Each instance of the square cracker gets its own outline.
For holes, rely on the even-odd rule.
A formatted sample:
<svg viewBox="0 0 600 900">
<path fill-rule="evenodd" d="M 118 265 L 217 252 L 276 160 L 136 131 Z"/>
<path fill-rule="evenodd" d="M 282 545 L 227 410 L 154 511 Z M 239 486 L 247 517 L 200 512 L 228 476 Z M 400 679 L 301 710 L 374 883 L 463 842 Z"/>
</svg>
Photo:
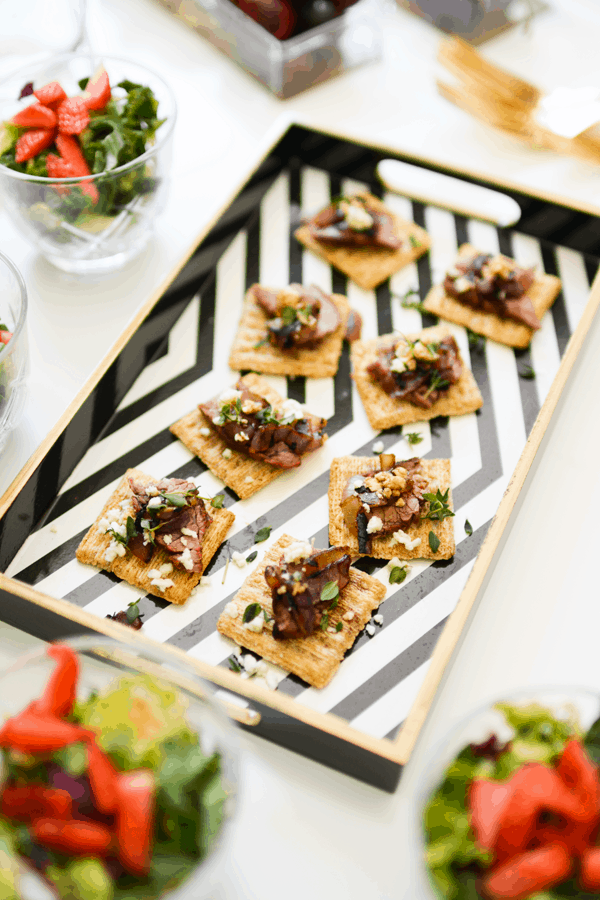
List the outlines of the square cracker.
<svg viewBox="0 0 600 900">
<path fill-rule="evenodd" d="M 243 626 L 242 617 L 245 608 L 251 603 L 257 602 L 272 616 L 272 595 L 264 578 L 264 572 L 267 565 L 277 565 L 284 549 L 294 542 L 294 538 L 284 534 L 266 553 L 261 563 L 247 579 L 232 600 L 239 614 L 235 617 L 222 613 L 217 623 L 218 631 L 245 648 L 293 673 L 316 688 L 322 688 L 329 682 L 339 667 L 345 653 L 353 644 L 358 634 L 370 620 L 372 612 L 380 605 L 386 595 L 386 587 L 378 580 L 350 566 L 350 581 L 340 594 L 337 607 L 329 613 L 329 624 L 334 627 L 340 620 L 343 625 L 342 630 L 333 634 L 319 629 L 306 638 L 275 640 L 272 635 L 272 622 L 266 623 L 261 633 L 253 632 Z M 349 623 L 342 617 L 350 611 L 355 614 Z"/>
<path fill-rule="evenodd" d="M 372 546 L 371 557 L 390 560 L 395 557 L 402 559 L 424 558 L 429 559 L 450 559 L 455 553 L 454 518 L 448 517 L 439 522 L 426 519 L 409 527 L 406 532 L 412 539 L 421 538 L 421 544 L 412 550 L 407 550 L 405 546 L 396 542 L 392 534 L 380 537 L 372 536 Z M 349 456 L 334 459 L 331 465 L 329 491 L 329 539 L 331 544 L 347 546 L 355 553 L 359 553 L 357 536 L 350 531 L 346 525 L 340 505 L 346 483 L 353 474 L 364 474 L 379 470 L 379 457 L 357 457 Z M 422 474 L 430 480 L 432 492 L 449 489 L 449 507 L 453 509 L 451 485 L 451 465 L 449 459 L 422 459 Z M 436 553 L 431 552 L 428 537 L 431 530 L 441 541 Z"/>
<path fill-rule="evenodd" d="M 288 351 L 284 351 L 269 343 L 256 347 L 257 343 L 264 339 L 267 329 L 268 316 L 256 301 L 252 289 L 247 292 L 238 329 L 229 359 L 229 366 L 235 370 L 249 369 L 266 374 L 294 376 L 303 376 L 315 378 L 335 376 L 338 368 L 350 307 L 346 297 L 338 294 L 329 295 L 340 313 L 340 324 L 334 332 L 324 337 L 314 349 L 300 348 Z"/>
<path fill-rule="evenodd" d="M 120 578 L 149 593 L 179 605 L 184 603 L 200 580 L 201 573 L 189 573 L 173 566 L 173 571 L 167 576 L 173 580 L 174 586 L 162 591 L 150 583 L 149 571 L 171 561 L 169 555 L 161 548 L 157 548 L 150 562 L 146 564 L 129 552 L 123 557 L 116 557 L 111 563 L 105 559 L 104 555 L 111 542 L 111 536 L 102 532 L 99 527 L 99 522 L 106 517 L 106 513 L 124 500 L 133 497 L 128 481 L 130 476 L 145 484 L 156 483 L 157 480 L 136 469 L 129 469 L 107 501 L 99 515 L 77 548 L 76 557 L 80 562 L 112 572 Z M 212 520 L 205 533 L 202 549 L 203 572 L 205 570 L 221 544 L 235 518 L 234 514 L 226 509 L 215 509 L 206 505 Z"/>
<path fill-rule="evenodd" d="M 512 347 L 524 348 L 529 345 L 536 331 L 525 325 L 509 319 L 505 319 L 493 313 L 480 312 L 448 295 L 442 285 L 436 285 L 430 290 L 423 304 L 426 310 L 449 321 L 468 327 L 471 331 Z M 530 297 L 536 314 L 540 320 L 548 312 L 561 290 L 561 280 L 554 275 L 537 274 L 533 283 L 524 296 Z M 463 244 L 459 250 L 459 257 L 470 256 L 480 251 L 468 244 Z"/>
<path fill-rule="evenodd" d="M 429 249 L 431 242 L 428 234 L 423 228 L 396 215 L 378 198 L 363 190 L 354 195 L 366 197 L 370 204 L 378 210 L 387 212 L 394 219 L 396 235 L 404 239 L 402 246 L 396 250 L 360 247 L 356 248 L 330 246 L 313 238 L 307 225 L 302 225 L 294 233 L 298 241 L 344 273 L 362 288 L 369 290 L 373 289 L 393 274 L 420 257 Z"/>
<path fill-rule="evenodd" d="M 353 343 L 351 353 L 353 368 L 353 377 L 371 426 L 376 430 L 385 429 L 418 421 L 430 420 L 438 416 L 455 416 L 473 412 L 483 406 L 483 399 L 472 372 L 465 364 L 459 352 L 459 357 L 463 363 L 463 370 L 458 381 L 454 384 L 428 409 L 424 409 L 408 401 L 393 398 L 376 382 L 368 374 L 367 367 L 376 357 L 378 348 L 389 343 L 394 335 L 385 335 L 371 340 L 358 340 Z M 418 338 L 426 342 L 440 340 L 452 333 L 446 326 L 435 326 L 407 336 L 411 340 Z"/>
<path fill-rule="evenodd" d="M 170 431 L 178 437 L 187 448 L 204 462 L 215 476 L 219 478 L 242 499 L 247 499 L 286 471 L 262 461 L 254 459 L 240 452 L 233 450 L 230 459 L 225 459 L 222 454 L 228 445 L 211 427 L 210 420 L 197 408 L 170 426 Z M 274 407 L 284 402 L 284 398 L 261 376 L 251 373 L 241 379 L 251 391 L 263 397 Z M 210 428 L 209 436 L 203 436 L 199 430 L 205 427 Z"/>
</svg>

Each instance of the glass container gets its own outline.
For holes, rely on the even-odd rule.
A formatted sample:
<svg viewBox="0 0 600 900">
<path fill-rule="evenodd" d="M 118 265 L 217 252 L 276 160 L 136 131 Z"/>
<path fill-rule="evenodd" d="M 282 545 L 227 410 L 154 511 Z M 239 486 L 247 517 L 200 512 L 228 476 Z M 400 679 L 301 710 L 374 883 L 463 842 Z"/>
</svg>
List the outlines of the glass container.
<svg viewBox="0 0 600 900">
<path fill-rule="evenodd" d="M 182 883 L 161 897 L 170 900 L 213 900 L 226 878 L 227 857 L 238 789 L 239 751 L 234 729 L 212 693 L 212 689 L 198 677 L 192 667 L 174 659 L 161 648 L 135 642 L 123 643 L 104 637 L 90 636 L 64 641 L 79 653 L 80 669 L 78 684 L 78 700 L 86 700 L 93 691 L 101 692 L 121 678 L 139 674 L 148 674 L 174 689 L 187 705 L 186 717 L 193 730 L 198 733 L 202 751 L 206 756 L 218 751 L 221 764 L 221 784 L 226 795 L 223 820 L 206 856 Z M 0 675 L 0 721 L 21 711 L 32 701 L 40 697 L 56 662 L 47 656 L 45 646 L 20 658 Z M 47 886 L 35 873 L 29 871 L 21 887 L 23 900 L 44 900 L 49 893 Z M 150 896 L 141 887 L 139 897 Z M 131 899 L 135 900 L 136 890 L 131 888 Z"/>
<path fill-rule="evenodd" d="M 27 295 L 25 284 L 20 273 L 14 264 L 0 252 L 0 332 L 11 334 L 7 344 L 0 338 L 0 451 L 11 430 L 17 425 L 23 409 L 26 392 L 26 378 L 28 371 L 28 348 L 26 327 Z"/>
<path fill-rule="evenodd" d="M 176 103 L 172 92 L 161 78 L 143 66 L 130 61 L 81 53 L 65 55 L 36 69 L 14 74 L 0 85 L 0 120 L 7 121 L 28 102 L 15 100 L 25 83 L 33 81 L 34 89 L 56 79 L 69 96 L 80 94 L 79 80 L 92 76 L 101 62 L 106 67 L 112 88 L 125 80 L 151 88 L 158 102 L 158 116 L 165 121 L 157 130 L 154 144 L 141 156 L 129 163 L 99 174 L 75 178 L 51 178 L 20 173 L 0 164 L 0 188 L 15 225 L 52 264 L 65 271 L 78 274 L 95 274 L 117 270 L 143 250 L 149 240 L 156 217 L 163 208 L 171 174 L 172 139 L 176 116 Z"/>
</svg>

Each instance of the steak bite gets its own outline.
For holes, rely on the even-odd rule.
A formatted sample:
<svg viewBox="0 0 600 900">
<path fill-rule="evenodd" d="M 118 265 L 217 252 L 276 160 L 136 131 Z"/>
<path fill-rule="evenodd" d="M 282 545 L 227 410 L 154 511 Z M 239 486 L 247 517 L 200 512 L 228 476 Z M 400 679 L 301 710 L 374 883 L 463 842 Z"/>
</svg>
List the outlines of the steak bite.
<svg viewBox="0 0 600 900">
<path fill-rule="evenodd" d="M 257 303 L 270 319 L 267 325 L 267 335 L 269 342 L 283 351 L 288 351 L 298 347 L 314 349 L 322 339 L 336 330 L 340 323 L 340 315 L 337 307 L 330 297 L 313 284 L 308 289 L 298 284 L 293 284 L 279 291 L 256 285 L 251 289 Z"/>
<path fill-rule="evenodd" d="M 459 357 L 457 344 L 451 335 L 437 342 L 425 343 L 419 339 L 412 341 L 404 337 L 378 349 L 377 358 L 367 366 L 368 375 L 380 385 L 383 390 L 393 398 L 410 402 L 424 409 L 430 409 L 449 387 L 460 379 L 463 367 Z"/>
<path fill-rule="evenodd" d="M 135 515 L 135 534 L 130 535 L 127 545 L 133 554 L 144 562 L 150 562 L 157 544 L 162 548 L 176 567 L 190 572 L 199 573 L 203 572 L 202 557 L 202 543 L 206 530 L 212 520 L 194 482 L 178 479 L 163 479 L 152 485 L 144 485 L 130 478 L 129 482 L 133 495 L 133 508 Z"/>
<path fill-rule="evenodd" d="M 327 420 L 308 413 L 294 400 L 285 400 L 279 409 L 274 409 L 266 399 L 252 392 L 240 378 L 235 389 L 226 389 L 217 397 L 198 407 L 209 420 L 214 430 L 232 449 L 281 469 L 289 469 L 299 466 L 303 455 L 322 446 L 327 437 L 323 432 Z"/>
<path fill-rule="evenodd" d="M 322 626 L 323 616 L 328 608 L 337 606 L 337 596 L 348 584 L 351 559 L 348 548 L 338 547 L 316 551 L 307 542 L 296 542 L 287 547 L 278 566 L 270 565 L 265 568 L 265 579 L 271 591 L 274 622 L 272 635 L 277 639 L 306 637 Z M 326 585 L 328 589 L 324 600 L 322 594 Z M 337 593 L 332 587 L 337 585 Z"/>
<path fill-rule="evenodd" d="M 353 475 L 346 483 L 340 504 L 346 525 L 358 538 L 360 552 L 369 554 L 372 537 L 382 536 L 405 530 L 411 525 L 419 522 L 423 513 L 427 512 L 429 503 L 424 494 L 429 490 L 429 482 L 421 473 L 421 459 L 416 457 L 397 463 L 394 454 L 380 454 L 380 469 L 364 475 Z"/>
<path fill-rule="evenodd" d="M 520 267 L 512 260 L 502 255 L 481 254 L 477 253 L 469 257 L 459 258 L 452 269 L 446 275 L 443 288 L 449 296 L 476 309 L 516 321 L 536 330 L 542 326 L 535 312 L 531 298 L 525 295 L 535 280 L 534 268 L 525 269 Z"/>
<path fill-rule="evenodd" d="M 359 247 L 367 247 L 373 249 L 397 250 L 403 245 L 403 239 L 397 235 L 393 217 L 385 211 L 374 207 L 367 196 L 356 195 L 342 198 L 333 202 L 307 222 L 311 236 L 316 240 L 332 246 Z"/>
</svg>

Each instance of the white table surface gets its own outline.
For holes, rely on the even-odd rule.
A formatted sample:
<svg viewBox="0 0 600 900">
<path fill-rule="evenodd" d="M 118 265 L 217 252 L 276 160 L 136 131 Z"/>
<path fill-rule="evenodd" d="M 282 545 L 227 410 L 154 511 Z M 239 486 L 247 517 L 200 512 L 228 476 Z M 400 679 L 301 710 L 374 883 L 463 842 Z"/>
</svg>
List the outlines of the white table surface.
<svg viewBox="0 0 600 900">
<path fill-rule="evenodd" d="M 259 739 L 244 734 L 243 793 L 227 883 L 218 896 L 264 900 L 377 900 L 421 897 L 410 808 L 427 753 L 453 723 L 487 699 L 518 687 L 551 683 L 600 685 L 597 630 L 600 623 L 596 568 L 600 474 L 597 449 L 600 438 L 600 418 L 595 415 L 600 382 L 596 348 L 600 342 L 600 321 L 595 322 L 520 499 L 516 521 L 399 787 L 391 796 Z M 127 324 L 243 178 L 279 115 L 294 112 L 311 122 L 461 166 L 600 205 L 600 180 L 594 167 L 549 153 L 532 151 L 474 121 L 439 98 L 435 89 L 437 33 L 424 23 L 394 8 L 385 13 L 385 60 L 338 78 L 284 103 L 276 99 L 153 0 L 90 0 L 90 32 L 94 48 L 148 64 L 168 79 L 178 95 L 180 113 L 176 131 L 174 177 L 170 199 L 148 252 L 116 274 L 87 282 L 59 273 L 32 251 L 0 208 L 0 248 L 20 266 L 30 293 L 29 329 L 32 367 L 30 389 L 23 422 L 10 438 L 0 461 L 0 493 L 6 489 Z M 547 89 L 562 85 L 600 84 L 597 48 L 600 35 L 600 8 L 594 0 L 550 0 L 553 10 L 537 19 L 528 33 L 515 30 L 485 45 L 486 56 Z M 38 641 L 0 622 L 0 666 Z M 576 467 L 577 512 L 567 518 L 554 516 L 555 498 L 571 467 Z"/>
</svg>

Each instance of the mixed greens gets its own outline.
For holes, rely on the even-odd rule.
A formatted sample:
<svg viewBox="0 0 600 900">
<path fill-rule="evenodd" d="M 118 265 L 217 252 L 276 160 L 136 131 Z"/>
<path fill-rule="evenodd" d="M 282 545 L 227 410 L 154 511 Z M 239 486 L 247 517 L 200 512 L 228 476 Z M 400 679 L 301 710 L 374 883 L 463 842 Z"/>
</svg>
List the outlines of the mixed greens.
<svg viewBox="0 0 600 900">
<path fill-rule="evenodd" d="M 4 900 L 18 900 L 20 871 L 30 866 L 39 872 L 57 897 L 74 900 L 154 900 L 180 884 L 209 852 L 223 821 L 225 796 L 219 752 L 204 753 L 197 733 L 187 724 L 185 700 L 170 687 L 147 675 L 124 676 L 100 694 L 92 693 L 85 701 L 76 700 L 79 660 L 69 646 L 57 644 L 48 649 L 57 664 L 41 697 L 0 728 L 0 745 L 4 759 L 5 778 L 0 795 L 0 897 Z"/>
<path fill-rule="evenodd" d="M 506 721 L 511 738 L 504 743 L 493 733 L 484 743 L 465 746 L 444 773 L 443 779 L 429 800 L 424 811 L 427 866 L 437 895 L 454 900 L 505 900 L 558 900 L 569 897 L 588 898 L 600 896 L 600 780 L 597 767 L 600 762 L 600 719 L 583 735 L 575 718 L 559 721 L 549 710 L 536 704 L 517 706 L 497 704 Z"/>
</svg>

